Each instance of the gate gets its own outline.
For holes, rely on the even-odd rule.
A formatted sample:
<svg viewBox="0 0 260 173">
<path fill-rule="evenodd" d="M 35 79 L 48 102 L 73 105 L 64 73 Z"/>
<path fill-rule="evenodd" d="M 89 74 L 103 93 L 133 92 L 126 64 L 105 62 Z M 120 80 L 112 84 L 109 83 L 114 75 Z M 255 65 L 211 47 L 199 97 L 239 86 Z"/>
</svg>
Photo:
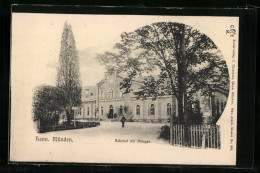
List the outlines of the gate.
<svg viewBox="0 0 260 173">
<path fill-rule="evenodd" d="M 172 136 L 173 134 L 173 145 L 177 146 L 181 146 L 181 147 L 185 145 L 192 148 L 213 148 L 220 149 L 221 145 L 220 136 L 220 130 L 218 125 L 192 125 L 174 124 L 172 129 L 173 131 Z"/>
</svg>

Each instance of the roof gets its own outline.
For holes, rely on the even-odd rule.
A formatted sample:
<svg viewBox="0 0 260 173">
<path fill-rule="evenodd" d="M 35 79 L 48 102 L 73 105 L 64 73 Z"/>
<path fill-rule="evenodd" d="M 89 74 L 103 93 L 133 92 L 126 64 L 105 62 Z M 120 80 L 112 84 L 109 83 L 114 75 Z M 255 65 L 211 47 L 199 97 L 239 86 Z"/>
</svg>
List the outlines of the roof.
<svg viewBox="0 0 260 173">
<path fill-rule="evenodd" d="M 84 86 L 86 87 L 82 87 L 82 101 L 86 101 L 95 100 L 97 95 L 97 86 Z M 86 92 L 86 91 L 88 90 L 88 96 Z M 93 94 L 92 96 L 90 95 L 92 92 Z"/>
</svg>

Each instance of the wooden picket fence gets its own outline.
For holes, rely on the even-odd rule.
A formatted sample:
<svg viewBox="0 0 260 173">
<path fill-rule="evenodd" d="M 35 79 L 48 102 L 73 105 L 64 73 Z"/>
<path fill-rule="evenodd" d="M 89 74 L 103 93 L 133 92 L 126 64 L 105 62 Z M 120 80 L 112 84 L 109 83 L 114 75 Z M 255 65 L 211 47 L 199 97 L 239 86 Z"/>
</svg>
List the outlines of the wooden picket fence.
<svg viewBox="0 0 260 173">
<path fill-rule="evenodd" d="M 173 125 L 173 144 L 179 146 L 183 146 L 184 142 L 184 125 L 182 124 L 175 124 L 177 125 Z"/>
<path fill-rule="evenodd" d="M 220 138 L 220 133 L 219 126 L 217 125 L 186 125 L 186 126 L 182 124 L 176 124 L 172 126 L 173 134 L 173 145 L 178 146 L 187 146 L 193 148 L 213 148 L 220 149 L 221 145 Z"/>
</svg>

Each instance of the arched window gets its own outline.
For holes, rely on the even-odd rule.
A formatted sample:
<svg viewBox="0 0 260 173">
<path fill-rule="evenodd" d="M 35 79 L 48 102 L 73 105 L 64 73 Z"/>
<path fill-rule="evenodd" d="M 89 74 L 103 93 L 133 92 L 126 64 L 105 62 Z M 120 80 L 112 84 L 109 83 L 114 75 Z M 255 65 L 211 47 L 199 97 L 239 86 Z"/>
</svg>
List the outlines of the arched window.
<svg viewBox="0 0 260 173">
<path fill-rule="evenodd" d="M 102 116 L 104 112 L 103 107 L 102 105 L 101 110 L 101 114 Z"/>
<path fill-rule="evenodd" d="M 89 115 L 89 106 L 87 109 L 87 115 Z"/>
<path fill-rule="evenodd" d="M 219 101 L 217 99 L 217 105 L 216 110 L 217 112 L 216 113 L 218 117 L 220 113 L 219 112 Z"/>
<path fill-rule="evenodd" d="M 119 112 L 121 116 L 123 113 L 123 106 L 121 104 Z"/>
<path fill-rule="evenodd" d="M 154 104 L 151 104 L 150 109 L 150 115 L 155 115 L 155 108 Z"/>
<path fill-rule="evenodd" d="M 121 90 L 119 93 L 119 97 L 121 98 L 123 96 Z"/>
<path fill-rule="evenodd" d="M 140 106 L 138 104 L 136 107 L 136 115 L 140 115 Z"/>
<path fill-rule="evenodd" d="M 222 100 L 221 102 L 221 112 L 225 111 L 224 110 L 224 104 Z"/>
<path fill-rule="evenodd" d="M 172 110 L 171 105 L 169 102 L 167 105 L 167 115 L 171 115 Z"/>
</svg>

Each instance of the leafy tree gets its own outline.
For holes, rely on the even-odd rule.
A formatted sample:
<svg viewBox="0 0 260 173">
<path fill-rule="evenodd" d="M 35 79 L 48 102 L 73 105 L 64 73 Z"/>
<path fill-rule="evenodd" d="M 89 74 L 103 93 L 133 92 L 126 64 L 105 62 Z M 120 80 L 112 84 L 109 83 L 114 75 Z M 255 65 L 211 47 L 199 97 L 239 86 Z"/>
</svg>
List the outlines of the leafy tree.
<svg viewBox="0 0 260 173">
<path fill-rule="evenodd" d="M 41 86 L 36 89 L 36 90 L 34 94 L 33 101 L 33 119 L 35 120 L 39 120 L 40 122 L 40 126 L 53 125 L 58 123 L 59 119 L 59 114 L 65 109 L 64 104 L 66 103 L 64 91 L 56 87 L 50 86 Z"/>
<path fill-rule="evenodd" d="M 81 103 L 81 84 L 80 79 L 78 53 L 76 49 L 74 37 L 72 30 L 70 25 L 65 22 L 63 30 L 61 44 L 61 48 L 59 58 L 59 64 L 57 78 L 57 87 L 61 88 L 64 91 L 66 100 L 65 109 L 66 107 L 66 114 L 68 122 L 70 122 L 73 118 L 73 114 L 72 107 L 75 106 L 79 106 Z"/>
<path fill-rule="evenodd" d="M 211 96 L 216 87 L 221 87 L 228 90 L 229 83 L 227 66 L 225 62 L 222 58 L 220 52 L 210 38 L 189 26 L 184 24 L 168 22 L 159 22 L 139 28 L 133 32 L 125 33 L 121 33 L 121 42 L 116 44 L 114 52 L 106 52 L 97 56 L 97 58 L 101 63 L 105 64 L 108 69 L 117 69 L 119 72 L 129 74 L 123 81 L 121 88 L 125 88 L 126 93 L 131 92 L 131 88 L 132 82 L 140 76 L 145 76 L 143 84 L 138 92 L 134 93 L 139 97 L 153 97 L 154 99 L 161 95 L 168 94 L 172 95 L 172 103 L 177 97 L 178 107 L 178 122 L 183 123 L 189 123 L 192 117 L 189 117 L 190 108 L 190 104 L 195 103 L 198 91 L 205 96 Z M 172 112 L 171 121 L 171 126 L 175 116 L 177 112 Z M 148 74 L 158 72 L 158 78 Z M 161 92 L 162 90 L 167 92 Z"/>
</svg>

